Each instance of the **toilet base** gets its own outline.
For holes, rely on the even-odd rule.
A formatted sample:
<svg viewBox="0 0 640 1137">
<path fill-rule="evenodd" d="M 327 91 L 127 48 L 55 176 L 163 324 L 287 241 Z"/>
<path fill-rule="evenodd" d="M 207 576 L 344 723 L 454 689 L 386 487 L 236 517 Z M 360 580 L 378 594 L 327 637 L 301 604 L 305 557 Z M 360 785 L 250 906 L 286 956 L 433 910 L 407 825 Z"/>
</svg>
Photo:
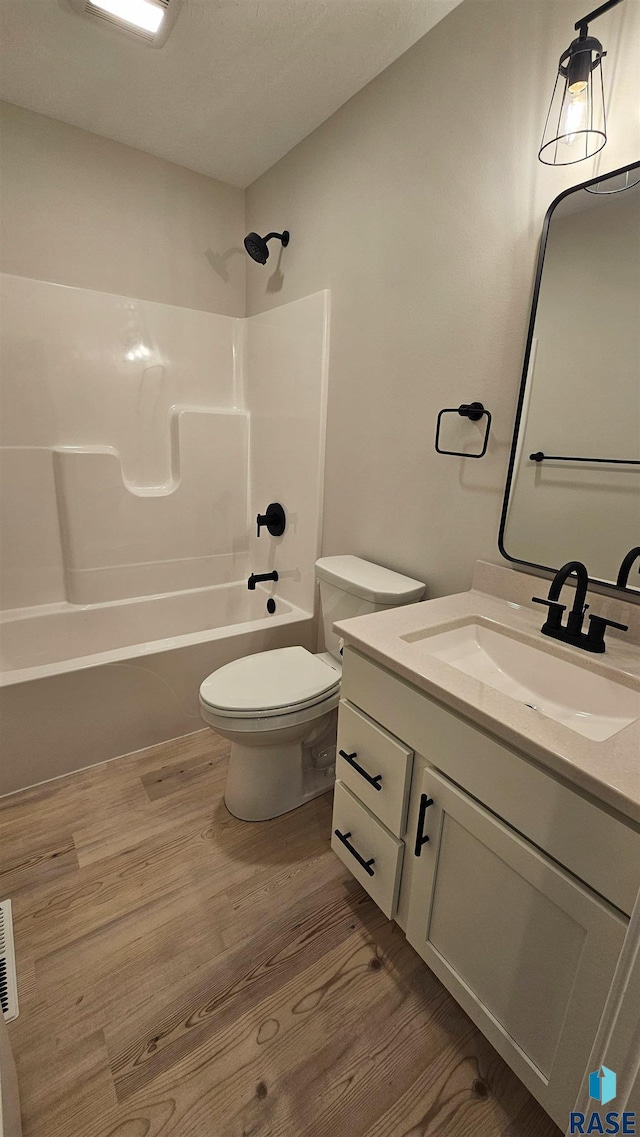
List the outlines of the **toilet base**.
<svg viewBox="0 0 640 1137">
<path fill-rule="evenodd" d="M 237 787 L 227 785 L 224 796 L 225 805 L 228 811 L 239 820 L 254 822 L 268 820 L 290 812 L 310 800 L 333 789 L 335 780 L 335 768 L 331 767 L 330 776 L 322 778 L 322 784 L 299 794 L 288 793 L 277 800 L 267 802 L 263 799 L 258 801 L 244 790 L 237 791 Z"/>
<path fill-rule="evenodd" d="M 326 716 L 321 729 L 316 728 L 308 739 L 282 742 L 271 745 L 246 746 L 243 742 L 232 741 L 224 799 L 226 807 L 233 816 L 243 821 L 263 821 L 279 816 L 332 789 L 335 781 L 335 744 L 337 715 L 335 711 Z"/>
</svg>

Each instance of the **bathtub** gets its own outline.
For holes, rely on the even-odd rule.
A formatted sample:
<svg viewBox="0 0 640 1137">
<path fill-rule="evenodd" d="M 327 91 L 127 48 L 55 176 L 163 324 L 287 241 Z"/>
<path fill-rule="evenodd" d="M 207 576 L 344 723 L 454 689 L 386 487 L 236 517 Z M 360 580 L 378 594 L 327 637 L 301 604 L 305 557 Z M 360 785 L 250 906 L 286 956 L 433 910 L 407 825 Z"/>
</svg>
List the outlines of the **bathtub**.
<svg viewBox="0 0 640 1137">
<path fill-rule="evenodd" d="M 0 794 L 5 794 L 198 729 L 202 725 L 198 705 L 199 684 L 210 672 L 228 662 L 257 651 L 298 644 L 315 650 L 315 623 L 313 614 L 279 599 L 274 615 L 266 613 L 267 590 L 248 591 L 245 581 L 189 591 L 83 606 L 64 603 L 8 611 L 0 614 Z"/>
</svg>

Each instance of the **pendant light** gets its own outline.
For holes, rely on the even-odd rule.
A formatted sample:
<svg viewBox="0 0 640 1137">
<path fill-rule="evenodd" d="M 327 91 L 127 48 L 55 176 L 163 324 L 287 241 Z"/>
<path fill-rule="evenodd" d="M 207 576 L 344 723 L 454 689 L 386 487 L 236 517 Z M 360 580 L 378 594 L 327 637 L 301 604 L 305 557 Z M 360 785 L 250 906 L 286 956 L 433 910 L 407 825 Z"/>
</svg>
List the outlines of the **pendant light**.
<svg viewBox="0 0 640 1137">
<path fill-rule="evenodd" d="M 579 34 L 560 57 L 557 75 L 538 156 L 542 163 L 557 166 L 577 163 L 593 156 L 603 148 L 607 141 L 606 114 L 602 68 L 602 60 L 606 54 L 599 40 L 587 33 L 589 23 L 622 1 L 608 0 L 604 4 L 577 22 L 574 27 Z"/>
</svg>

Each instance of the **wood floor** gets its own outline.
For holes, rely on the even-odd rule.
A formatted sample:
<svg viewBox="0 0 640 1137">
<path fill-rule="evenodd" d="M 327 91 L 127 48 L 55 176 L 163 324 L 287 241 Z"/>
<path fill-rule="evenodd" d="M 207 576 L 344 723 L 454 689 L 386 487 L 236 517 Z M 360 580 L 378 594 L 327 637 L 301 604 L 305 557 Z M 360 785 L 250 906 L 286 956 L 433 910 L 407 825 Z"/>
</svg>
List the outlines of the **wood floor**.
<svg viewBox="0 0 640 1137">
<path fill-rule="evenodd" d="M 382 915 L 329 849 L 330 793 L 275 821 L 248 825 L 229 816 L 222 799 L 228 744 L 205 731 L 0 800 L 0 898 L 13 898 L 21 1016 L 9 1027 L 20 1080 L 25 1137 L 524 1137 L 556 1137 L 560 1133 L 407 943 L 401 931 Z"/>
</svg>

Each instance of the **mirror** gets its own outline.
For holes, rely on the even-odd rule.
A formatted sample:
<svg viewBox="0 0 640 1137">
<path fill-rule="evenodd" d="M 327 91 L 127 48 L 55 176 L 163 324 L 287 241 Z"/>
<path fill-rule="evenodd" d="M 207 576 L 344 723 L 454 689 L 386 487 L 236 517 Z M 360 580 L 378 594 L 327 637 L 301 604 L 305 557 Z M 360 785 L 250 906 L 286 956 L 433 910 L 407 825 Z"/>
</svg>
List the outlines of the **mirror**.
<svg viewBox="0 0 640 1137">
<path fill-rule="evenodd" d="M 629 549 L 640 544 L 640 162 L 562 193 L 549 208 L 544 225 L 499 537 L 500 552 L 511 561 L 554 571 L 573 558 L 586 564 L 591 580 L 615 585 L 620 563 Z M 637 561 L 629 577 L 629 591 L 640 591 Z"/>
</svg>

